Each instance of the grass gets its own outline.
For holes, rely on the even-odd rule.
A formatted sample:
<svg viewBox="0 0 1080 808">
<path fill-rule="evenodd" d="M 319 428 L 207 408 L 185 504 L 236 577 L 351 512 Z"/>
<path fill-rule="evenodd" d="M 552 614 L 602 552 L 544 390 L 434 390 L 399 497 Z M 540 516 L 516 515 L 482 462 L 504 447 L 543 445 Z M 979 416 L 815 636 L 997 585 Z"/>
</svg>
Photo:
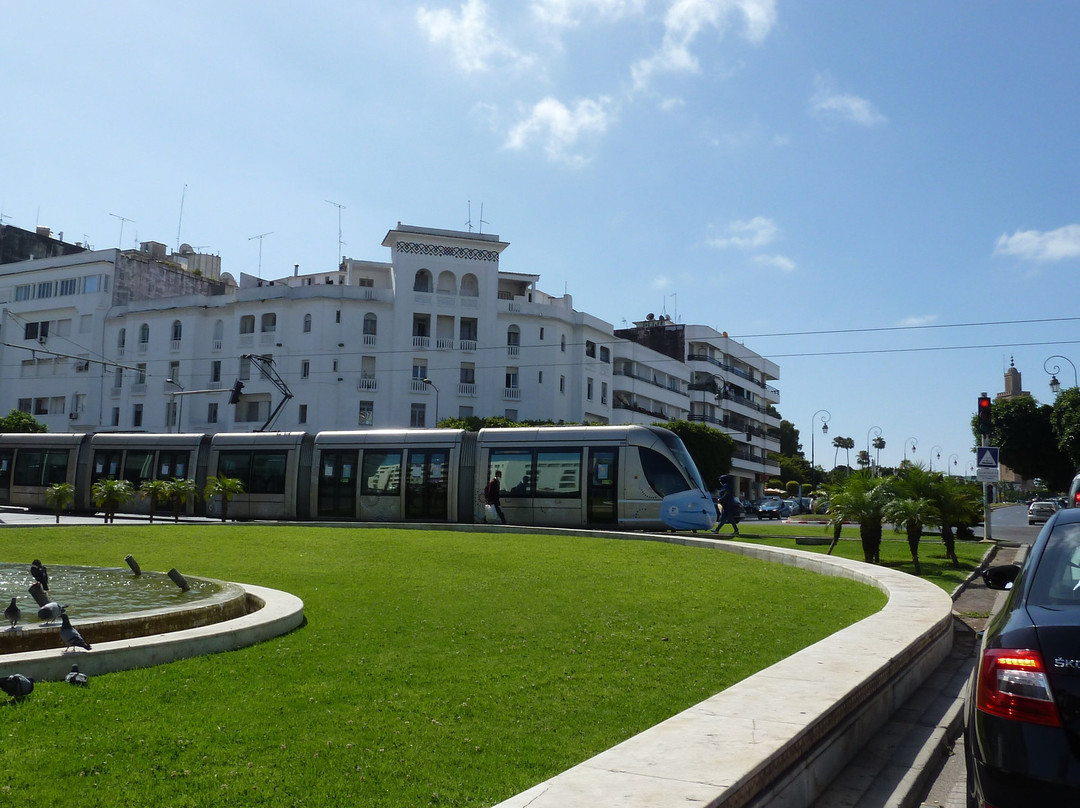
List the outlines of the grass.
<svg viewBox="0 0 1080 808">
<path fill-rule="evenodd" d="M 652 542 L 431 531 L 215 525 L 0 529 L 0 559 L 119 567 L 128 552 L 147 570 L 168 569 L 285 589 L 304 599 L 307 624 L 291 634 L 239 651 L 95 677 L 87 689 L 40 682 L 29 699 L 0 704 L 0 804 L 114 805 L 481 806 L 504 800 L 730 685 L 883 606 L 882 593 L 856 583 L 726 554 Z"/>
</svg>

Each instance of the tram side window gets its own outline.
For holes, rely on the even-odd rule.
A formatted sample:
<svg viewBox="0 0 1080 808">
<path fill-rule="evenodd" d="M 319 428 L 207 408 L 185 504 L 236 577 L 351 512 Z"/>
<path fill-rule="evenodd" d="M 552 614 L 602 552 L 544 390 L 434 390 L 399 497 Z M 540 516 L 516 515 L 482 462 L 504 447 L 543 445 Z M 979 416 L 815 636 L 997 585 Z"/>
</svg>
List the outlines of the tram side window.
<svg viewBox="0 0 1080 808">
<path fill-rule="evenodd" d="M 92 483 L 104 478 L 117 478 L 119 474 L 121 455 L 121 451 L 102 451 L 100 450 L 95 452 L 92 470 Z"/>
<path fill-rule="evenodd" d="M 581 494 L 581 450 L 537 450 L 535 493 L 536 497 L 551 498 L 556 497 L 579 498 Z"/>
<path fill-rule="evenodd" d="M 491 480 L 496 471 L 502 471 L 501 497 L 532 497 L 533 453 L 531 449 L 507 449 L 505 450 L 491 450 L 489 458 L 489 465 L 487 480 Z"/>
<path fill-rule="evenodd" d="M 370 496 L 375 495 L 397 495 L 400 491 L 401 465 L 401 451 L 381 452 L 368 450 L 364 452 L 363 462 L 361 472 L 361 494 Z"/>
<path fill-rule="evenodd" d="M 14 470 L 13 481 L 15 485 L 30 486 L 50 485 L 65 482 L 67 477 L 68 451 L 21 451 L 17 454 Z"/>
<path fill-rule="evenodd" d="M 0 452 L 0 489 L 8 489 L 11 477 L 13 452 L 9 450 Z"/>
<path fill-rule="evenodd" d="M 129 450 L 125 458 L 123 478 L 129 482 L 137 489 L 141 486 L 142 482 L 153 477 L 153 453 L 149 451 L 137 451 Z"/>
<path fill-rule="evenodd" d="M 672 461 L 654 450 L 639 446 L 639 453 L 642 469 L 647 482 L 661 497 L 687 490 L 691 487 L 685 478 Z"/>
<path fill-rule="evenodd" d="M 158 472 L 157 479 L 168 479 L 175 478 L 184 479 L 187 475 L 187 467 L 189 460 L 190 452 L 186 451 L 163 451 L 159 453 Z"/>
<path fill-rule="evenodd" d="M 232 451 L 220 453 L 218 461 L 218 472 L 220 476 L 239 479 L 243 483 L 245 494 L 285 494 L 287 453 L 274 451 Z"/>
</svg>

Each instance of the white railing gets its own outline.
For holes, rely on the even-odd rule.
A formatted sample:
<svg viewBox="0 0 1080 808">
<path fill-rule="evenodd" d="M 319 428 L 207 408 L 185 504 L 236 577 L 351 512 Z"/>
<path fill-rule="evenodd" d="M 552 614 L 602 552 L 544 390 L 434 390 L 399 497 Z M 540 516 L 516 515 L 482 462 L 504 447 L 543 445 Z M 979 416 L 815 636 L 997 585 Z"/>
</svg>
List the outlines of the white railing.
<svg viewBox="0 0 1080 808">
<path fill-rule="evenodd" d="M 123 358 L 125 354 L 125 346 L 118 346 L 116 354 L 118 358 Z"/>
<path fill-rule="evenodd" d="M 172 339 L 170 345 L 170 352 L 179 352 L 181 348 L 181 340 L 177 339 Z"/>
<path fill-rule="evenodd" d="M 507 345 L 507 355 L 510 357 L 518 357 L 520 350 L 520 346 L 516 345 Z"/>
<path fill-rule="evenodd" d="M 476 395 L 476 387 L 475 383 L 465 383 L 463 382 L 458 384 L 458 396 L 475 397 Z"/>
<path fill-rule="evenodd" d="M 414 379 L 409 380 L 411 381 L 411 391 L 415 393 L 425 393 L 429 392 L 429 386 L 421 379 Z"/>
<path fill-rule="evenodd" d="M 412 336 L 412 347 L 419 349 L 426 349 L 430 347 L 430 337 L 422 336 Z"/>
<path fill-rule="evenodd" d="M 475 352 L 477 349 L 477 340 L 467 340 L 463 339 L 458 342 L 459 351 Z"/>
<path fill-rule="evenodd" d="M 377 379 L 373 376 L 368 377 L 366 376 L 361 376 L 358 381 L 357 389 L 360 391 L 373 391 L 377 390 Z"/>
<path fill-rule="evenodd" d="M 452 350 L 454 346 L 454 342 L 453 338 L 438 337 L 436 340 L 436 348 L 440 350 Z"/>
<path fill-rule="evenodd" d="M 521 399 L 521 392 L 520 388 L 504 388 L 504 392 L 503 395 L 504 399 L 517 401 Z"/>
<path fill-rule="evenodd" d="M 375 346 L 377 343 L 377 334 L 363 334 L 363 345 L 368 346 Z"/>
<path fill-rule="evenodd" d="M 212 350 L 216 352 L 221 352 L 223 345 L 223 340 L 219 339 L 214 339 L 212 342 Z"/>
</svg>

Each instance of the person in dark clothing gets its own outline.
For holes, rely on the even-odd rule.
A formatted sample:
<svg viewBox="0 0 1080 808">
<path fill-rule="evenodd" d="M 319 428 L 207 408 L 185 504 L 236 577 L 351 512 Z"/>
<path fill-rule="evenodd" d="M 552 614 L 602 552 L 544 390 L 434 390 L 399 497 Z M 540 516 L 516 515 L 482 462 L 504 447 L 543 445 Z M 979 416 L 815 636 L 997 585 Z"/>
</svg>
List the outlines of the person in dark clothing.
<svg viewBox="0 0 1080 808">
<path fill-rule="evenodd" d="M 488 502 L 495 510 L 502 524 L 506 524 L 506 519 L 501 507 L 501 482 L 502 472 L 497 470 L 485 490 L 485 496 Z"/>
<path fill-rule="evenodd" d="M 739 536 L 738 523 L 741 517 L 740 508 L 734 494 L 734 480 L 732 476 L 725 474 L 719 478 L 721 485 L 719 497 L 721 512 L 718 522 L 713 532 L 718 534 L 723 524 L 730 524 L 733 528 L 733 536 Z"/>
</svg>

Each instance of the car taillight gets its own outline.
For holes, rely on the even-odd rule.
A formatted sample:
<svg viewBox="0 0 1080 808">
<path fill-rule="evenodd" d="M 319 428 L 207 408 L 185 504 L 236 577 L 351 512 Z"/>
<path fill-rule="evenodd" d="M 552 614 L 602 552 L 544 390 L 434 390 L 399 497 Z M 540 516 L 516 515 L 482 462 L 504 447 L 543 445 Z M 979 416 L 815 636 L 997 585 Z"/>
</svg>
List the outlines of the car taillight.
<svg viewBox="0 0 1080 808">
<path fill-rule="evenodd" d="M 1050 726 L 1061 726 L 1060 718 L 1051 693 L 1041 655 L 1038 651 L 1029 649 L 987 649 L 982 657 L 977 685 L 977 708 L 989 714 L 1005 718 Z"/>
</svg>

